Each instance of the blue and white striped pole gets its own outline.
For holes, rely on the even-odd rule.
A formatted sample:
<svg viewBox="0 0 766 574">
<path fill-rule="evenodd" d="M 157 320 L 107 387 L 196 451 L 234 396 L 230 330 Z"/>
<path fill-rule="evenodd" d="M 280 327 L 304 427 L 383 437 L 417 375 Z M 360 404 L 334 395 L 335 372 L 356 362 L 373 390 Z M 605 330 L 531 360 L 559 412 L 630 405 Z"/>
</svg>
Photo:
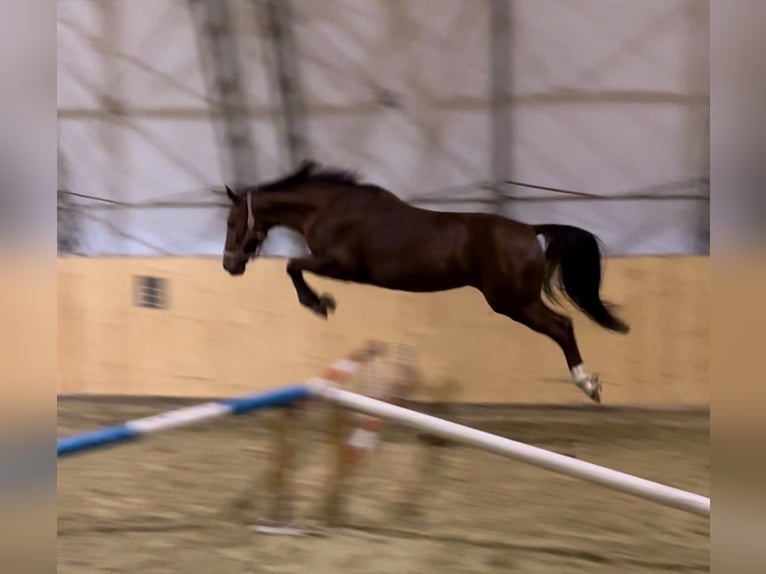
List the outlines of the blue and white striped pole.
<svg viewBox="0 0 766 574">
<path fill-rule="evenodd" d="M 287 406 L 298 401 L 310 398 L 310 393 L 304 385 L 286 387 L 272 391 L 219 401 L 200 404 L 133 420 L 117 425 L 57 439 L 57 454 L 59 458 L 86 451 L 135 440 L 146 434 L 202 422 L 206 420 L 234 414 L 240 414 L 271 407 Z"/>
<path fill-rule="evenodd" d="M 135 440 L 145 434 L 198 423 L 205 420 L 233 414 L 239 414 L 270 407 L 286 406 L 300 400 L 311 399 L 311 394 L 305 385 L 295 385 L 280 389 L 242 397 L 200 404 L 130 421 L 117 425 L 58 439 L 57 444 L 57 454 L 59 458 L 85 451 Z M 310 379 L 314 383 L 319 382 L 336 383 L 354 374 L 362 363 L 384 352 L 386 346 L 376 341 L 369 341 L 365 346 L 346 357 L 336 360 L 320 376 Z"/>
</svg>

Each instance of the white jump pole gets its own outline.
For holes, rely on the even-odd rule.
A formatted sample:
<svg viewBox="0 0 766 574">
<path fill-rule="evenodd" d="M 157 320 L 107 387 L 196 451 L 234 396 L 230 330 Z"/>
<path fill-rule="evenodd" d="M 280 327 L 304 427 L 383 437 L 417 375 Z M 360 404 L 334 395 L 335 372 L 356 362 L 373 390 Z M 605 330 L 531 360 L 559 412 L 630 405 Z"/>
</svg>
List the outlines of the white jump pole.
<svg viewBox="0 0 766 574">
<path fill-rule="evenodd" d="M 307 385 L 312 395 L 332 403 L 373 416 L 387 419 L 449 439 L 573 477 L 605 486 L 609 488 L 702 516 L 710 516 L 710 499 L 706 497 L 559 454 L 553 452 L 397 406 L 343 390 L 329 384 L 325 380 L 316 378 L 309 381 Z"/>
</svg>

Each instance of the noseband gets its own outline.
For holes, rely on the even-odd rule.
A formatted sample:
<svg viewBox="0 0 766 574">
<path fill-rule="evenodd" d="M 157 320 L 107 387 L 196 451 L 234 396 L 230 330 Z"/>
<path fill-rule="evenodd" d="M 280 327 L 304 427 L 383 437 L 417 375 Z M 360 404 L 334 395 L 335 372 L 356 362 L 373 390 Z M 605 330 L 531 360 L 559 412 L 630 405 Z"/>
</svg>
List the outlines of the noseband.
<svg viewBox="0 0 766 574">
<path fill-rule="evenodd" d="M 252 206 L 252 191 L 246 191 L 247 213 L 247 227 L 248 237 L 252 232 L 254 228 L 255 223 L 254 212 Z M 224 257 L 231 257 L 244 255 L 243 250 L 241 249 L 237 251 L 224 250 Z M 243 242 L 243 246 L 247 242 Z"/>
</svg>

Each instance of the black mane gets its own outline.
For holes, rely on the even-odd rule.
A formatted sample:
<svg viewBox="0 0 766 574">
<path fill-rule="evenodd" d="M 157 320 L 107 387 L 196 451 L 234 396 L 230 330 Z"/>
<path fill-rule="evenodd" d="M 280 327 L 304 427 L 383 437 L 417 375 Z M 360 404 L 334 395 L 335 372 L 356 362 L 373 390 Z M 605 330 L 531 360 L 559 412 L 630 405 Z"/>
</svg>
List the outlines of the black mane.
<svg viewBox="0 0 766 574">
<path fill-rule="evenodd" d="M 319 182 L 336 184 L 355 185 L 360 185 L 360 180 L 358 174 L 352 171 L 338 168 L 323 167 L 317 162 L 313 160 L 304 160 L 297 170 L 292 173 L 270 182 L 256 186 L 258 191 L 271 191 L 285 188 L 295 184 L 313 182 Z"/>
</svg>

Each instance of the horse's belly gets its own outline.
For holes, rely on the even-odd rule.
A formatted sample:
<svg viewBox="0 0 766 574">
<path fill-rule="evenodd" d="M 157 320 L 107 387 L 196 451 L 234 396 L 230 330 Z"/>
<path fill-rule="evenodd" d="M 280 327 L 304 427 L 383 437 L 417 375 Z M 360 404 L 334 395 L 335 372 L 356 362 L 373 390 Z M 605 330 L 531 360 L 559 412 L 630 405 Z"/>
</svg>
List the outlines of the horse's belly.
<svg viewBox="0 0 766 574">
<path fill-rule="evenodd" d="M 458 288 L 470 284 L 470 276 L 458 265 L 440 265 L 435 267 L 427 265 L 410 265 L 400 260 L 396 260 L 389 263 L 380 264 L 370 269 L 368 283 L 388 289 L 412 292 L 433 292 Z"/>
</svg>

